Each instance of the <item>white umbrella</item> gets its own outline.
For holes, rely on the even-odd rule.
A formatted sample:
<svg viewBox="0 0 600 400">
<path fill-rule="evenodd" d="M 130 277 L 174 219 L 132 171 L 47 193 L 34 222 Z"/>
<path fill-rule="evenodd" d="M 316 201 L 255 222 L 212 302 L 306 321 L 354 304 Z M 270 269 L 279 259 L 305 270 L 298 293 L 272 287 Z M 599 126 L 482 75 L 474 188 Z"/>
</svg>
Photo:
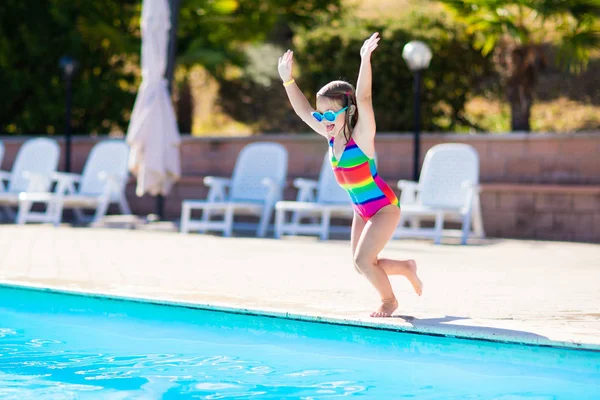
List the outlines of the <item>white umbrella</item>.
<svg viewBox="0 0 600 400">
<path fill-rule="evenodd" d="M 164 77 L 167 61 L 168 33 L 170 29 L 170 11 L 166 0 L 143 0 L 141 21 L 142 43 L 141 57 L 142 73 L 142 81 L 135 102 L 126 139 L 131 148 L 129 163 L 129 169 L 137 178 L 136 195 L 141 196 L 148 193 L 154 196 L 168 194 L 172 186 L 180 177 L 180 162 L 179 147 L 181 142 L 172 103 L 169 94 L 167 81 Z"/>
</svg>

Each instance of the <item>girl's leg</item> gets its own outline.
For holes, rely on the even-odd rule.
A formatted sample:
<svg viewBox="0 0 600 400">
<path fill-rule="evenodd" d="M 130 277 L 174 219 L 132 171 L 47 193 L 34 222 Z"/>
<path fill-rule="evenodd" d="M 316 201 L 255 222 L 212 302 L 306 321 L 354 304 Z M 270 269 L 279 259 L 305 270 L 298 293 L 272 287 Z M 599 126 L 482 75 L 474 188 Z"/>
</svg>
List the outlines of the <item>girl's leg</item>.
<svg viewBox="0 0 600 400">
<path fill-rule="evenodd" d="M 353 218 L 351 233 L 351 247 L 353 259 L 353 264 L 355 268 L 358 273 L 363 274 L 358 268 L 354 261 L 357 245 L 358 247 L 358 242 L 361 236 L 365 226 L 366 222 L 355 212 Z"/>
<path fill-rule="evenodd" d="M 378 258 L 377 263 L 386 273 L 388 275 L 398 275 L 405 276 L 412 283 L 415 290 L 419 296 L 421 293 L 421 288 L 422 284 L 416 275 L 416 264 L 414 260 L 402 260 L 404 261 L 382 258 Z M 357 245 L 366 224 L 366 223 L 359 215 L 355 213 L 353 219 L 351 233 L 351 247 L 353 258 L 356 252 Z M 354 262 L 355 269 L 358 273 L 362 274 L 362 273 Z"/>
<path fill-rule="evenodd" d="M 382 304 L 377 311 L 370 315 L 374 317 L 389 317 L 398 306 L 398 305 L 387 275 L 383 268 L 378 263 L 378 256 L 391 237 L 399 221 L 400 215 L 400 211 L 397 206 L 391 205 L 383 208 L 366 223 L 359 238 L 354 255 L 355 267 L 368 279 L 378 292 L 382 300 Z M 384 262 L 384 264 L 393 265 L 392 264 Z"/>
</svg>

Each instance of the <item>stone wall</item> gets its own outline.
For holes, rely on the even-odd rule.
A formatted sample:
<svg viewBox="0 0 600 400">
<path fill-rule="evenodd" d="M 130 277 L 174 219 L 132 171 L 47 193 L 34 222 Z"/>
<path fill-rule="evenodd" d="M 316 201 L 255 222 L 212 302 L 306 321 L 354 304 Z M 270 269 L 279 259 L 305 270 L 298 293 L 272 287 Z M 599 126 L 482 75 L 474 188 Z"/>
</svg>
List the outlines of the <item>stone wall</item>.
<svg viewBox="0 0 600 400">
<path fill-rule="evenodd" d="M 456 134 L 422 134 L 421 161 L 428 149 L 437 143 L 454 142 L 467 143 L 475 147 L 480 157 L 480 178 L 483 186 L 482 201 L 485 228 L 489 236 L 600 242 L 600 133 L 581 133 L 577 134 L 480 134 L 476 135 Z M 317 135 L 286 135 L 282 134 L 245 137 L 207 137 L 199 138 L 184 136 L 181 150 L 182 178 L 165 201 L 167 217 L 175 220 L 179 217 L 181 201 L 188 198 L 204 198 L 207 192 L 201 181 L 205 175 L 230 176 L 239 151 L 248 143 L 258 141 L 274 141 L 283 144 L 288 151 L 288 186 L 285 192 L 286 199 L 293 199 L 296 193 L 291 183 L 295 177 L 317 178 L 327 147 L 326 141 Z M 411 135 L 391 134 L 379 134 L 376 141 L 379 172 L 395 190 L 398 179 L 412 179 L 412 165 L 413 143 Z M 78 138 L 73 141 L 73 171 L 81 171 L 91 147 L 101 138 Z M 135 197 L 135 183 L 133 178 L 128 187 L 128 197 L 135 213 L 146 214 L 155 211 L 155 200 L 149 196 Z M 10 170 L 18 149 L 25 138 L 3 137 L 6 152 L 2 166 L 2 170 Z"/>
</svg>

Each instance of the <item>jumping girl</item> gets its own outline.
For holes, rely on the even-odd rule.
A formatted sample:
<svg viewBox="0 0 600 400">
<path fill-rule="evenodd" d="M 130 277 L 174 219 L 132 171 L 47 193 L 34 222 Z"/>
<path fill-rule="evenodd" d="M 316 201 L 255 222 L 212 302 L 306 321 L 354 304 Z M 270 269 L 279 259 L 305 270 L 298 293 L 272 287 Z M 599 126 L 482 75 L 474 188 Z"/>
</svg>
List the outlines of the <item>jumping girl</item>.
<svg viewBox="0 0 600 400">
<path fill-rule="evenodd" d="M 375 287 L 381 299 L 381 306 L 371 314 L 372 317 L 390 317 L 399 305 L 388 279 L 388 275 L 402 275 L 408 279 L 419 296 L 422 292 L 422 283 L 417 274 L 417 268 L 414 260 L 398 260 L 379 258 L 379 254 L 390 239 L 400 219 L 400 207 L 398 199 L 392 190 L 377 173 L 375 161 L 375 148 L 374 141 L 376 129 L 371 92 L 371 54 L 376 48 L 380 39 L 375 32 L 363 45 L 360 51 L 361 63 L 356 88 L 346 81 L 332 81 L 319 90 L 316 96 L 316 110 L 313 109 L 293 79 L 293 52 L 289 50 L 279 59 L 278 70 L 289 99 L 296 114 L 310 127 L 328 140 L 331 164 L 337 181 L 348 193 L 353 204 L 354 212 L 351 234 L 351 247 L 355 269 Z"/>
</svg>

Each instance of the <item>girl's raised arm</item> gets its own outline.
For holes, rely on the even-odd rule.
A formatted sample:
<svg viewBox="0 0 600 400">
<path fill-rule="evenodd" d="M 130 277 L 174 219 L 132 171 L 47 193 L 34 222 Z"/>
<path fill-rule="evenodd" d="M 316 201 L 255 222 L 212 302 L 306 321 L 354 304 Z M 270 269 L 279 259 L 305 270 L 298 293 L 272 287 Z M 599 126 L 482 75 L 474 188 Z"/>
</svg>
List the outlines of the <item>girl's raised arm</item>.
<svg viewBox="0 0 600 400">
<path fill-rule="evenodd" d="M 376 130 L 376 125 L 372 102 L 372 74 L 370 56 L 377 46 L 380 39 L 377 32 L 365 41 L 360 51 L 361 61 L 357 83 L 356 94 L 357 105 L 359 118 L 357 124 L 357 133 L 361 136 L 369 136 L 374 137 Z"/>
<path fill-rule="evenodd" d="M 321 135 L 327 137 L 327 134 L 325 128 L 322 123 L 318 122 L 311 114 L 314 110 L 295 82 L 292 72 L 293 62 L 293 52 L 289 49 L 283 56 L 279 58 L 278 69 L 289 99 L 292 106 L 297 115 L 308 125 L 315 131 Z"/>
</svg>

